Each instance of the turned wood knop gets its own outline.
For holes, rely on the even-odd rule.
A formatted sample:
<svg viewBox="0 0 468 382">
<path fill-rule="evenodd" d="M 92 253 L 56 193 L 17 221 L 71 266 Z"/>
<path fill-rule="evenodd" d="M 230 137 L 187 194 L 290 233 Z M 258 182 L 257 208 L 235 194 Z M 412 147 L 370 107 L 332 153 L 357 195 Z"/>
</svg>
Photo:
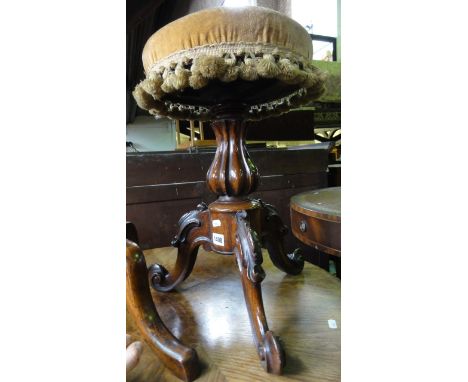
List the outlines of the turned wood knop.
<svg viewBox="0 0 468 382">
<path fill-rule="evenodd" d="M 217 148 L 214 159 L 207 174 L 207 183 L 211 191 L 219 196 L 225 196 L 234 197 L 245 196 L 255 191 L 257 187 L 259 178 L 257 167 L 252 162 L 245 146 L 245 141 L 246 129 L 245 124 L 242 120 L 230 119 L 213 121 L 212 127 L 216 137 L 217 144 Z"/>
</svg>

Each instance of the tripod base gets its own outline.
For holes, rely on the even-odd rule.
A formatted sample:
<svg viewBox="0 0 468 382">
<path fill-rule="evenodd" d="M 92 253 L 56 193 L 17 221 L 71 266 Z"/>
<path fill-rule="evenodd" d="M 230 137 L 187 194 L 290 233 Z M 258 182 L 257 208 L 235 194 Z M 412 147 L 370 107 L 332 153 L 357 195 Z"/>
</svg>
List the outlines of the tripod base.
<svg viewBox="0 0 468 382">
<path fill-rule="evenodd" d="M 279 340 L 268 327 L 262 298 L 261 283 L 266 275 L 262 267 L 262 247 L 266 248 L 274 265 L 288 274 L 297 275 L 303 270 L 304 262 L 298 253 L 286 254 L 281 240 L 287 231 L 274 207 L 255 199 L 220 199 L 209 206 L 201 203 L 195 210 L 185 214 L 179 221 L 179 231 L 172 243 L 178 250 L 177 260 L 173 269 L 169 271 L 159 264 L 155 264 L 150 267 L 148 276 L 152 287 L 156 290 L 166 292 L 173 289 L 189 276 L 195 263 L 199 247 L 225 255 L 235 255 L 240 275 L 254 340 L 261 363 L 267 372 L 281 375 L 285 362 L 284 350 Z"/>
</svg>

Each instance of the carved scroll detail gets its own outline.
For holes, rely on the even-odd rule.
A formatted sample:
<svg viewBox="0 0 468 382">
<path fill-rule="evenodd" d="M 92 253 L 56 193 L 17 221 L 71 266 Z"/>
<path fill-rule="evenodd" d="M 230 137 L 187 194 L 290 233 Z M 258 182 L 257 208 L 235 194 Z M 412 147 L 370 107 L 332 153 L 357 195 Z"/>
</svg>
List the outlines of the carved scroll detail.
<svg viewBox="0 0 468 382">
<path fill-rule="evenodd" d="M 186 213 L 180 218 L 178 223 L 179 229 L 177 234 L 171 242 L 171 246 L 178 247 L 182 244 L 185 243 L 188 232 L 194 227 L 201 227 L 201 221 L 199 217 L 200 212 L 204 211 L 208 209 L 207 205 L 203 202 L 197 205 L 197 209 Z"/>
<path fill-rule="evenodd" d="M 258 200 L 263 209 L 264 223 L 265 221 L 261 239 L 263 247 L 267 249 L 273 264 L 278 268 L 291 275 L 296 275 L 300 273 L 304 266 L 304 261 L 300 249 L 296 249 L 291 253 L 286 253 L 283 243 L 283 238 L 289 231 L 288 227 L 284 225 L 278 212 L 275 207 L 271 205 Z"/>
<path fill-rule="evenodd" d="M 172 290 L 189 276 L 195 263 L 199 246 L 206 243 L 211 243 L 207 236 L 209 228 L 207 222 L 209 212 L 205 202 L 197 205 L 197 209 L 184 214 L 179 221 L 179 228 L 178 233 L 172 241 L 172 245 L 177 248 L 177 258 L 172 270 L 168 271 L 163 265 L 157 264 L 151 265 L 148 270 L 148 276 L 151 286 L 158 291 L 165 292 Z"/>
<path fill-rule="evenodd" d="M 246 219 L 247 215 L 246 211 L 240 211 L 236 213 L 237 225 L 237 238 L 241 246 L 242 251 L 241 256 L 244 265 L 247 269 L 247 276 L 252 282 L 257 283 L 261 282 L 265 277 L 265 273 L 261 265 L 263 260 L 260 241 L 256 232 L 250 228 L 250 224 Z"/>
<path fill-rule="evenodd" d="M 279 233 L 282 237 L 286 235 L 289 231 L 288 226 L 284 225 L 279 214 L 277 210 L 273 205 L 265 203 L 258 199 L 259 202 L 265 210 L 266 212 L 266 221 L 271 224 L 269 225 L 274 225 L 276 229 L 277 233 Z"/>
</svg>

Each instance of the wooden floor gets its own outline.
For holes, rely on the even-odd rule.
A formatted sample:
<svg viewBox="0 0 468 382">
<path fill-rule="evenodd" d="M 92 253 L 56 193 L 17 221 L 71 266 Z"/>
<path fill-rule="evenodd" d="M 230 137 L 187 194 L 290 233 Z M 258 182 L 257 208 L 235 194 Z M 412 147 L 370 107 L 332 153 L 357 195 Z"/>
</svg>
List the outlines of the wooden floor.
<svg viewBox="0 0 468 382">
<path fill-rule="evenodd" d="M 263 266 L 267 275 L 262 285 L 266 313 L 270 329 L 280 336 L 286 350 L 286 365 L 283 376 L 276 376 L 265 373 L 260 364 L 255 350 L 239 277 L 234 256 L 224 256 L 200 250 L 193 273 L 175 292 L 164 293 L 152 292 L 158 310 L 163 320 L 176 337 L 196 349 L 203 364 L 202 374 L 196 381 L 340 381 L 340 281 L 316 266 L 306 263 L 303 273 L 298 276 L 288 276 L 273 266 L 265 251 Z M 179 381 L 160 362 L 145 343 L 144 350 L 139 364 L 127 377 L 127 382 Z M 145 251 L 147 265 L 159 262 L 169 269 L 175 260 L 176 248 L 161 248 Z M 127 332 L 136 338 L 141 338 L 131 318 L 127 313 Z M 329 318 L 335 320 L 339 328 L 330 329 L 328 323 Z"/>
</svg>

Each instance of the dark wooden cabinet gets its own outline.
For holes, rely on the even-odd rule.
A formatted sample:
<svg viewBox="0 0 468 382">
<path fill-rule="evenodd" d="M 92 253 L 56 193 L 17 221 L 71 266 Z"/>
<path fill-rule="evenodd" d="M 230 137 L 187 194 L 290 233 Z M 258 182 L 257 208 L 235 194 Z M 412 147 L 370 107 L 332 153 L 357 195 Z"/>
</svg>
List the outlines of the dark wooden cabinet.
<svg viewBox="0 0 468 382">
<path fill-rule="evenodd" d="M 158 247 L 169 246 L 172 238 L 177 232 L 179 219 L 185 212 L 193 209 L 201 202 L 211 203 L 216 198 L 208 189 L 206 183 L 206 173 L 214 156 L 214 150 L 194 153 L 184 152 L 160 152 L 127 154 L 127 207 L 127 220 L 134 223 L 138 231 L 140 244 L 143 249 Z M 260 173 L 260 183 L 256 192 L 251 195 L 276 206 L 285 225 L 290 221 L 289 212 L 289 203 L 292 196 L 305 190 L 327 187 L 328 148 L 318 147 L 295 150 L 258 148 L 249 148 L 249 152 Z M 290 250 L 303 245 L 289 232 L 285 238 L 285 246 Z"/>
</svg>

